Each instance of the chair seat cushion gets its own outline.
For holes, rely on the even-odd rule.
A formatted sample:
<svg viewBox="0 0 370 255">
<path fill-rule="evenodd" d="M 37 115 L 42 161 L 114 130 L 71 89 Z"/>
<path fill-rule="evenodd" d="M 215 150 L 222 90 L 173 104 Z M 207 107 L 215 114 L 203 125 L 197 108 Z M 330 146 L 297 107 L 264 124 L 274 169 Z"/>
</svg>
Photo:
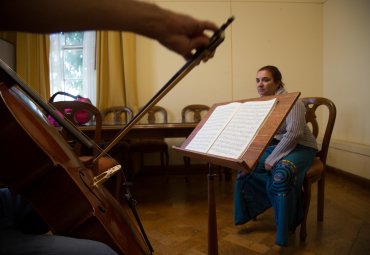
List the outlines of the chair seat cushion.
<svg viewBox="0 0 370 255">
<path fill-rule="evenodd" d="M 321 177 L 322 174 L 324 170 L 324 165 L 322 161 L 321 161 L 319 157 L 316 157 L 313 162 L 312 164 L 306 173 L 306 174 L 305 178 L 308 179 L 306 180 L 312 183 L 318 181 Z"/>
</svg>

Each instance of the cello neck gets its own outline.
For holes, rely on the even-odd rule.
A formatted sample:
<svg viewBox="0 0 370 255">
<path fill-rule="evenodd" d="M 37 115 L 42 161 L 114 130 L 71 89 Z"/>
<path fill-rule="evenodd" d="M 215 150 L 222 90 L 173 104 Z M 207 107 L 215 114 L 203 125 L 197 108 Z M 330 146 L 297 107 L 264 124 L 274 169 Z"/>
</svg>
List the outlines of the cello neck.
<svg viewBox="0 0 370 255">
<path fill-rule="evenodd" d="M 17 73 L 8 66 L 5 62 L 0 59 L 0 76 L 1 80 L 10 84 L 17 84 L 22 91 L 30 98 L 41 108 L 55 119 L 64 128 L 70 133 L 85 146 L 88 148 L 92 148 L 95 144 L 72 125 L 62 117 L 44 100 L 23 81 L 21 77 L 17 75 Z"/>
</svg>

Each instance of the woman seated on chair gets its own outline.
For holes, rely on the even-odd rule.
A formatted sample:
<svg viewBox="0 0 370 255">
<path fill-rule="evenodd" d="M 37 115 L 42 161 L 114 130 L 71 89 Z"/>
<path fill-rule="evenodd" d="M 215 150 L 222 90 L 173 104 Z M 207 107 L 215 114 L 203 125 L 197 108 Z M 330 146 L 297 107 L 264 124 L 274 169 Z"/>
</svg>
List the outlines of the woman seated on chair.
<svg viewBox="0 0 370 255">
<path fill-rule="evenodd" d="M 238 172 L 235 189 L 235 203 L 234 220 L 236 225 L 243 224 L 250 220 L 255 218 L 264 211 L 272 206 L 274 211 L 274 218 L 277 230 L 276 235 L 276 244 L 283 246 L 288 246 L 288 235 L 289 231 L 294 231 L 303 219 L 303 204 L 302 187 L 305 174 L 312 162 L 317 152 L 317 143 L 305 120 L 305 105 L 298 99 L 294 105 L 272 141 L 262 155 L 258 163 L 251 173 L 242 172 Z M 282 76 L 278 68 L 274 66 L 264 66 L 258 70 L 256 78 L 256 85 L 258 93 L 262 96 L 267 96 L 283 94 L 287 92 L 282 81 Z"/>
</svg>

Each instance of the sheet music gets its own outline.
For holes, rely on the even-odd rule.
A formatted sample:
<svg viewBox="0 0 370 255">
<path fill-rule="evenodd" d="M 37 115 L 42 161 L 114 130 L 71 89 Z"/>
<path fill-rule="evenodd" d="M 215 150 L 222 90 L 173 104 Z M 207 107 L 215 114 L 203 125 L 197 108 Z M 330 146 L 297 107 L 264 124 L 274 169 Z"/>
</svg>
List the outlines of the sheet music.
<svg viewBox="0 0 370 255">
<path fill-rule="evenodd" d="M 197 134 L 186 147 L 186 149 L 206 153 L 227 124 L 231 119 L 234 113 L 238 108 L 240 103 L 231 103 L 226 105 L 221 105 L 215 108 L 211 115 L 203 126 L 198 132 Z"/>
<path fill-rule="evenodd" d="M 264 101 L 251 101 L 243 103 L 236 102 L 225 105 L 218 106 L 211 115 L 207 121 L 190 143 L 188 145 L 185 149 L 231 158 L 239 158 L 241 155 L 248 147 L 256 135 L 261 126 L 271 111 L 277 99 L 272 100 Z"/>
<path fill-rule="evenodd" d="M 245 102 L 246 103 L 241 104 L 231 120 L 217 139 L 208 152 L 209 154 L 238 159 L 241 155 L 248 147 L 254 138 L 275 103 L 275 98 L 274 100 Z"/>
</svg>

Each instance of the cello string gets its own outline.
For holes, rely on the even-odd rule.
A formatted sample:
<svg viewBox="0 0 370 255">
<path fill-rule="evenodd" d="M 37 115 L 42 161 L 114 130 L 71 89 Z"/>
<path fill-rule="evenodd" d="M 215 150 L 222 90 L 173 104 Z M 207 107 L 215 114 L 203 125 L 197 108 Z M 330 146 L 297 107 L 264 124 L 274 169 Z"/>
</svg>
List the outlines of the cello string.
<svg viewBox="0 0 370 255">
<path fill-rule="evenodd" d="M 94 161 L 95 155 L 94 154 L 97 154 L 104 153 L 104 157 L 109 158 L 115 166 L 108 169 L 107 169 L 103 172 L 99 172 L 97 176 L 94 177 L 94 185 L 101 183 L 105 181 L 112 176 L 122 167 L 120 163 L 106 151 L 105 153 L 103 149 L 102 148 L 96 141 L 92 139 L 86 134 L 78 128 L 77 124 L 73 121 L 70 119 L 75 117 L 74 116 L 76 113 L 75 109 L 72 112 L 73 116 L 69 116 L 68 117 L 68 113 L 63 113 L 62 112 L 64 121 L 68 123 L 69 125 L 73 126 L 80 135 L 91 141 L 92 147 L 88 148 L 93 150 L 93 157 L 92 162 L 95 167 L 99 170 L 98 167 L 98 161 Z M 60 112 L 53 104 L 49 102 L 50 107 L 55 111 Z M 91 118 L 93 118 L 94 114 L 92 114 L 92 116 L 89 121 L 89 122 L 93 122 L 95 120 Z M 90 111 L 87 109 L 81 109 L 84 111 Z M 60 128 L 64 127 L 56 120 L 61 126 Z M 54 126 L 49 123 L 52 127 Z M 84 145 L 82 142 L 82 146 Z M 116 167 L 119 166 L 119 168 Z"/>
<path fill-rule="evenodd" d="M 30 140 L 34 140 L 36 142 L 30 148 L 35 148 L 35 146 L 39 146 L 43 153 L 46 153 L 46 160 L 52 160 L 54 162 L 61 165 L 63 170 L 70 171 L 75 171 L 76 167 L 77 169 L 81 168 L 81 164 L 76 164 L 75 159 L 80 159 L 71 154 L 72 157 L 67 157 L 70 155 L 63 156 L 62 160 L 58 157 L 54 157 L 56 152 L 57 154 L 62 153 L 62 155 L 69 154 L 71 150 L 67 149 L 68 145 L 63 138 L 56 129 L 52 128 L 46 117 L 49 112 L 56 112 L 36 94 L 32 96 L 26 91 L 30 91 L 33 93 L 30 88 L 23 89 L 21 85 L 18 84 L 18 79 L 14 79 L 14 77 L 7 72 L 7 68 L 2 68 L 3 66 L 0 59 L 0 79 L 1 95 L 3 100 L 1 109 L 2 111 L 4 106 L 7 111 L 5 115 L 6 120 L 14 120 L 17 124 L 16 130 L 20 129 L 29 135 Z M 104 222 L 105 213 L 104 209 L 99 202 L 107 202 L 108 208 L 117 209 L 114 203 L 110 203 L 109 199 L 105 201 L 104 196 L 99 196 L 99 194 L 94 191 L 94 187 L 90 185 L 91 181 L 87 182 L 81 176 L 86 176 L 85 179 L 89 179 L 89 175 L 85 175 L 81 169 L 79 173 L 83 183 L 77 183 L 80 181 L 74 177 L 73 178 L 74 174 L 65 174 L 71 179 L 73 184 L 76 189 L 72 189 L 72 193 L 79 189 L 82 193 L 73 201 L 79 200 L 81 196 L 87 200 L 83 208 L 81 204 L 81 208 L 85 209 L 90 210 L 89 217 L 94 217 L 98 219 L 103 219 L 102 221 L 98 220 L 92 222 L 101 222 L 102 226 L 99 230 L 105 227 Z M 148 243 L 146 247 L 142 246 L 146 243 L 139 241 L 143 238 L 138 236 L 134 228 L 134 224 L 131 224 L 127 217 L 130 215 L 117 213 L 117 217 L 111 217 L 111 214 L 109 214 L 108 222 L 118 223 L 113 227 L 121 226 L 120 220 L 116 222 L 115 218 L 124 220 L 126 224 L 122 224 L 123 229 L 128 231 L 127 237 L 122 238 L 126 241 L 121 242 L 114 238 L 114 231 L 110 232 L 105 228 L 108 234 L 107 238 L 112 238 L 107 240 L 112 240 L 112 242 L 117 244 L 117 248 L 126 254 L 126 250 L 132 250 L 143 251 L 139 254 L 147 254 L 148 250 Z M 79 217 L 67 217 L 66 222 L 69 226 L 76 226 L 73 230 L 77 230 L 78 234 L 83 236 L 86 231 L 86 227 L 86 221 L 83 222 L 82 229 L 78 229 L 79 225 L 70 225 L 74 222 L 69 219 L 77 218 Z M 44 205 L 47 204 L 43 200 L 39 200 L 36 198 L 36 203 L 34 204 L 41 205 L 39 207 L 43 214 L 39 214 L 45 216 L 48 208 Z M 26 192 L 28 197 L 33 198 L 39 193 L 39 188 L 33 188 L 32 183 L 28 184 L 27 182 L 25 188 L 31 187 L 29 191 L 33 192 L 36 191 L 33 195 Z M 57 177 L 61 176 L 59 171 L 48 171 L 46 175 L 46 180 L 55 180 L 49 176 Z M 50 226 L 52 230 L 55 229 L 59 231 L 58 229 L 63 230 L 59 222 L 56 224 L 47 217 L 46 216 L 45 220 L 49 219 L 46 223 L 52 223 Z M 47 167 L 43 167 L 41 171 L 45 172 L 50 169 L 54 170 L 56 165 L 49 164 L 49 161 L 48 161 Z M 54 153 L 49 153 L 54 146 L 50 146 L 50 141 L 58 145 Z M 99 200 L 95 201 L 91 199 L 92 197 L 87 196 L 87 192 L 91 192 L 93 196 Z M 13 183 L 9 183 L 9 187 L 13 187 L 17 191 L 17 183 Z M 70 120 L 64 120 L 63 116 L 63 122 L 70 126 Z M 25 164 L 16 164 L 16 168 L 20 166 L 24 169 Z M 131 245 L 135 248 L 130 249 L 131 243 L 126 244 L 127 241 L 133 241 Z M 34 179 L 39 180 L 44 180 L 39 175 Z M 92 224 L 91 228 L 87 228 L 89 231 L 98 224 Z M 11 153 L 15 150 L 15 146 L 9 149 Z M 10 180 L 14 182 L 13 179 L 18 181 L 19 177 L 15 175 L 13 175 L 17 177 Z M 101 211 L 102 213 L 95 214 L 94 211 L 95 210 Z M 21 121 L 17 118 L 20 117 L 26 121 Z M 57 187 L 54 187 L 55 190 L 60 190 L 58 185 Z M 87 186 L 88 190 L 81 189 L 85 186 Z M 18 103 L 22 107 L 16 108 L 16 107 Z M 44 134 L 45 138 L 49 138 L 51 140 L 43 139 Z M 125 211 L 123 210 L 113 210 L 113 212 L 118 211 Z M 23 195 L 24 190 L 20 184 L 21 189 L 19 191 L 23 190 Z M 72 167 L 66 166 L 72 163 Z M 81 225 L 81 221 L 75 222 Z M 26 115 L 31 113 L 30 118 Z M 59 115 L 55 113 L 55 115 L 58 115 L 60 119 L 62 119 Z M 8 115 L 14 118 L 12 119 L 9 118 Z M 14 125 L 9 125 L 12 129 Z M 84 219 L 88 219 L 85 217 L 86 213 L 84 215 Z M 7 179 L 7 175 L 5 175 L 5 179 Z M 66 180 L 62 177 L 62 181 Z M 51 205 L 55 207 L 55 203 Z M 80 160 L 79 161 L 80 163 L 84 163 Z M 87 168 L 82 165 L 82 168 Z M 56 173 L 56 176 L 51 175 Z M 77 213 L 82 210 L 77 210 Z M 65 166 L 62 164 L 67 163 Z M 4 155 L 10 155 L 9 153 Z M 37 157 L 38 160 L 41 157 Z M 63 204 L 63 210 L 65 208 Z M 55 212 L 52 209 L 51 212 Z M 5 141 L 7 144 L 8 140 Z M 109 234 L 112 233 L 112 236 Z M 121 235 L 118 237 L 122 237 Z M 86 185 L 79 185 L 84 184 Z"/>
</svg>

